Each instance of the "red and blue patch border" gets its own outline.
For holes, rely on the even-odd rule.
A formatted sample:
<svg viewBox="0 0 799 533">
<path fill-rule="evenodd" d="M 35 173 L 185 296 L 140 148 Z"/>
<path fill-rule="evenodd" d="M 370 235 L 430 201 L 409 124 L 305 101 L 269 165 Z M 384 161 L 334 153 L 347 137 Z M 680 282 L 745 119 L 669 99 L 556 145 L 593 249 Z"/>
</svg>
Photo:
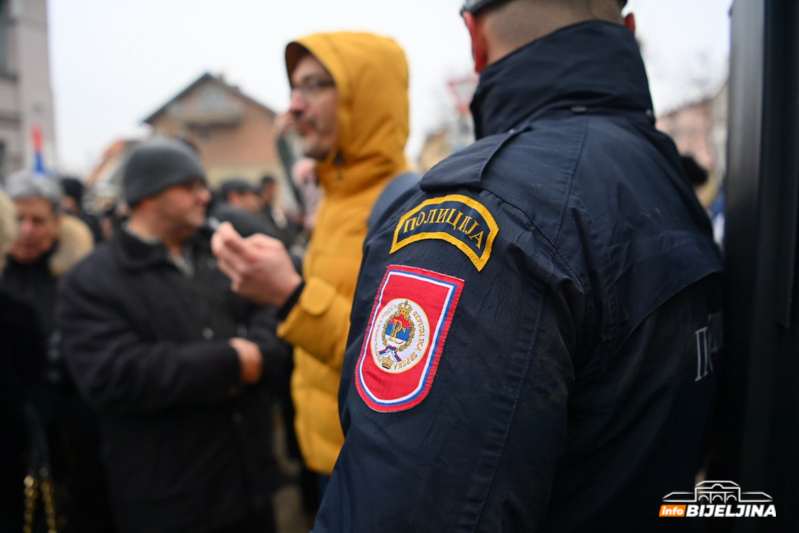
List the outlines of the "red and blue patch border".
<svg viewBox="0 0 799 533">
<path fill-rule="evenodd" d="M 379 412 L 398 412 L 410 409 L 420 404 L 429 393 L 439 365 L 444 346 L 464 284 L 463 280 L 428 270 L 398 265 L 389 265 L 377 293 L 364 339 L 362 349 L 355 370 L 355 380 L 359 395 L 370 408 Z M 447 294 L 427 350 L 427 360 L 417 387 L 411 394 L 395 399 L 380 399 L 372 392 L 364 381 L 362 366 L 372 359 L 369 346 L 379 312 L 385 304 L 384 294 L 392 276 L 402 276 L 418 282 L 434 284 L 448 288 Z"/>
</svg>

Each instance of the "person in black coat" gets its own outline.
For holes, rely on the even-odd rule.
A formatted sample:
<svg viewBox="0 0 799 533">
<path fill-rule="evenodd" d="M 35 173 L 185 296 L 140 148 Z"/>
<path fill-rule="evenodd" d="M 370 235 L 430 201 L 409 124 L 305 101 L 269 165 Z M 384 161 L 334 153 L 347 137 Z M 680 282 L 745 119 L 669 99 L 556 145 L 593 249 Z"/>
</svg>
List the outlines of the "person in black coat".
<svg viewBox="0 0 799 533">
<path fill-rule="evenodd" d="M 210 198 L 196 153 L 178 140 L 162 139 L 145 143 L 131 155 L 124 169 L 124 193 L 132 212 L 127 224 L 66 278 L 57 315 L 66 361 L 82 393 L 99 414 L 104 440 L 104 461 L 117 528 L 122 532 L 261 532 L 274 530 L 270 496 L 278 474 L 271 450 L 270 392 L 265 375 L 288 357 L 288 348 L 275 337 L 273 309 L 253 306 L 231 292 L 210 251 L 210 231 L 205 228 L 205 208 Z"/>
<path fill-rule="evenodd" d="M 45 361 L 45 344 L 35 312 L 30 306 L 4 290 L 0 288 L 0 341 L 2 345 L 0 352 L 0 429 L 4 437 L 0 440 L 0 526 L 0 532 L 22 532 L 24 507 L 23 480 L 28 470 L 29 433 L 27 412 L 34 390 L 41 379 Z M 6 253 L 16 235 L 16 215 L 13 204 L 4 193 L 0 192 L 0 278 L 2 275 Z"/>
<path fill-rule="evenodd" d="M 62 192 L 55 178 L 49 175 L 22 171 L 9 176 L 6 190 L 14 204 L 18 223 L 18 232 L 3 257 L 6 261 L 0 281 L 0 291 L 4 291 L 4 315 L 13 321 L 5 321 L 1 349 L 8 349 L 8 356 L 29 363 L 33 356 L 41 367 L 35 372 L 25 372 L 23 377 L 25 396 L 29 400 L 26 418 L 28 431 L 35 426 L 43 435 L 32 448 L 46 455 L 50 473 L 57 488 L 57 516 L 66 520 L 60 532 L 108 533 L 111 527 L 110 511 L 105 497 L 104 476 L 99 466 L 99 432 L 92 412 L 79 396 L 67 374 L 57 347 L 54 309 L 57 301 L 57 287 L 64 274 L 92 251 L 93 241 L 89 228 L 81 221 L 61 210 Z M 34 356 L 29 343 L 35 340 L 37 346 Z"/>
<path fill-rule="evenodd" d="M 8 251 L 0 287 L 24 301 L 34 308 L 44 334 L 49 338 L 54 331 L 54 310 L 58 283 L 65 273 L 91 252 L 93 245 L 92 233 L 85 224 L 62 210 L 61 203 L 63 195 L 57 182 L 49 176 L 21 172 L 11 176 L 8 181 L 7 192 L 14 204 L 17 212 L 19 230 Z"/>
</svg>

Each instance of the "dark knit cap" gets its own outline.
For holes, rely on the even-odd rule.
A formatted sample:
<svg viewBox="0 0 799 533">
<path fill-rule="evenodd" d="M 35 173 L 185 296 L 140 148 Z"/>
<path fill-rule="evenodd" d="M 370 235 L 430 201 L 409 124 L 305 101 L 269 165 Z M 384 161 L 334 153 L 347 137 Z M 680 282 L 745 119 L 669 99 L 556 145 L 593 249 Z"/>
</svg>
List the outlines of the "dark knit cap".
<svg viewBox="0 0 799 533">
<path fill-rule="evenodd" d="M 228 196 L 231 192 L 235 192 L 239 194 L 248 193 L 248 192 L 257 194 L 258 190 L 253 183 L 243 178 L 230 178 L 221 185 L 219 190 L 222 201 L 227 201 Z"/>
<path fill-rule="evenodd" d="M 127 161 L 123 170 L 123 188 L 125 200 L 130 207 L 134 206 L 144 199 L 156 196 L 170 187 L 196 180 L 207 180 L 197 153 L 187 144 L 179 139 L 161 138 L 144 142 L 132 152 Z"/>
<path fill-rule="evenodd" d="M 62 177 L 60 181 L 64 195 L 72 198 L 79 204 L 81 203 L 84 191 L 84 185 L 79 179 L 72 177 Z"/>
</svg>

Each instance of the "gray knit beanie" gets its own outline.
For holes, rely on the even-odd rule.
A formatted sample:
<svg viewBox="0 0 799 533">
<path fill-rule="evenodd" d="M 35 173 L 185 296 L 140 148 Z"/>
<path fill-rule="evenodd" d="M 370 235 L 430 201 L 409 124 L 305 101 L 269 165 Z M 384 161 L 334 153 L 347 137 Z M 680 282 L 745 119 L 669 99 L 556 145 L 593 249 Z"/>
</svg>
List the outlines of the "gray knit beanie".
<svg viewBox="0 0 799 533">
<path fill-rule="evenodd" d="M 123 170 L 123 189 L 125 201 L 132 207 L 144 199 L 155 196 L 170 187 L 199 179 L 205 181 L 206 177 L 198 155 L 187 143 L 178 139 L 166 138 L 161 138 L 144 142 L 132 152 L 127 161 Z"/>
</svg>

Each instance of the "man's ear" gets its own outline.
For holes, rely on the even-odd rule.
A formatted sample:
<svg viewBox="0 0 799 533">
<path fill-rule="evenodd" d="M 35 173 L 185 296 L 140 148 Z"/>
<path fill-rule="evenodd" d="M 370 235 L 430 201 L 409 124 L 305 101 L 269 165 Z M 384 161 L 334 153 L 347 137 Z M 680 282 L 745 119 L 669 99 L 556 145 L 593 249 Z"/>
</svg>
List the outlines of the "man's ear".
<svg viewBox="0 0 799 533">
<path fill-rule="evenodd" d="M 624 21 L 625 26 L 635 35 L 636 30 L 636 26 L 635 17 L 633 13 L 629 13 L 629 14 L 625 16 Z"/>
<path fill-rule="evenodd" d="M 487 67 L 488 52 L 484 36 L 473 14 L 465 11 L 462 16 L 470 35 L 471 41 L 475 72 L 479 74 Z"/>
</svg>

